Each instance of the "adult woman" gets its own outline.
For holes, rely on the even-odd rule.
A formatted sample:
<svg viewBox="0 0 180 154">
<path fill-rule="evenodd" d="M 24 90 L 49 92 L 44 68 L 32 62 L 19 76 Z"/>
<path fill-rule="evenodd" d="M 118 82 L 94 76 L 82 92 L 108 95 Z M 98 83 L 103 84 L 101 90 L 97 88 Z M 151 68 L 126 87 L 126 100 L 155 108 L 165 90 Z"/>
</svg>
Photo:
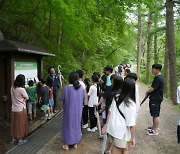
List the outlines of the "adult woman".
<svg viewBox="0 0 180 154">
<path fill-rule="evenodd" d="M 25 84 L 25 76 L 21 74 L 17 76 L 11 89 L 12 108 L 11 117 L 11 128 L 12 144 L 18 143 L 18 145 L 21 145 L 27 142 L 27 140 L 23 140 L 23 139 L 28 133 L 27 126 L 28 128 L 27 114 L 26 105 L 26 101 L 29 99 L 27 94 L 24 88 Z"/>
<path fill-rule="evenodd" d="M 109 110 L 107 122 L 103 129 L 105 132 L 107 127 L 107 133 L 109 134 L 111 143 L 113 144 L 112 154 L 123 154 L 128 152 L 127 143 L 130 139 L 131 148 L 135 146 L 135 130 L 136 114 L 135 95 L 135 83 L 134 79 L 130 78 L 125 78 L 122 89 L 121 94 L 113 99 L 111 106 Z"/>
<path fill-rule="evenodd" d="M 78 80 L 79 78 L 78 74 L 75 72 L 73 72 L 69 74 L 69 82 L 70 84 L 64 87 L 61 97 L 61 99 L 63 102 L 63 120 L 62 133 L 62 137 L 65 143 L 63 146 L 64 151 L 65 150 L 69 150 L 69 146 L 72 145 L 73 145 L 74 148 L 77 148 L 77 143 L 80 141 L 81 137 L 81 122 L 83 105 L 85 97 L 85 93 L 84 89 L 80 84 Z"/>
</svg>

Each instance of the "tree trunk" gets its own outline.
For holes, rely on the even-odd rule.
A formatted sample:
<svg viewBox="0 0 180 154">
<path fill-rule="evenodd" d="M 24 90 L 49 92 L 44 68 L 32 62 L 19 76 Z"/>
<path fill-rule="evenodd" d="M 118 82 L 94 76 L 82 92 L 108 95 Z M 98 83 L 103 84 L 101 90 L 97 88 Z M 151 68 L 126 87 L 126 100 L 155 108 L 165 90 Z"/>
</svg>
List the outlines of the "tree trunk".
<svg viewBox="0 0 180 154">
<path fill-rule="evenodd" d="M 32 14 L 30 23 L 28 29 L 29 27 L 29 29 L 26 41 L 24 42 L 28 43 L 30 36 L 31 38 L 31 34 L 33 27 L 33 21 L 35 17 L 36 13 L 36 12 L 38 9 L 40 4 L 43 3 L 44 0 L 43 0 L 37 4 L 34 8 Z"/>
<path fill-rule="evenodd" d="M 168 73 L 169 69 L 169 56 L 167 46 L 167 34 L 166 36 L 165 48 L 164 61 L 164 93 L 167 93 L 168 91 L 168 84 L 169 82 L 168 83 L 169 77 L 169 71 Z"/>
<path fill-rule="evenodd" d="M 138 33 L 137 48 L 137 72 L 138 80 L 140 80 L 140 72 L 141 58 L 141 43 L 142 45 L 141 41 L 142 43 L 141 34 L 142 33 L 141 26 L 141 13 L 140 6 L 138 6 Z"/>
<path fill-rule="evenodd" d="M 6 0 L 0 0 L 0 9 L 2 9 L 4 5 L 5 1 Z"/>
<path fill-rule="evenodd" d="M 143 64 L 143 66 L 147 65 L 145 64 L 145 60 L 144 60 L 146 49 L 145 51 L 146 43 L 145 42 L 147 41 L 142 38 L 140 39 L 142 39 L 141 43 L 142 41 L 141 48 L 141 67 Z"/>
<path fill-rule="evenodd" d="M 174 19 L 173 4 L 173 0 L 166 0 L 166 27 L 167 43 L 167 48 L 169 56 L 169 65 L 170 85 L 170 97 L 173 102 L 176 102 L 176 97 L 177 81 L 177 74 L 176 57 L 175 42 L 174 25 Z"/>
<path fill-rule="evenodd" d="M 148 21 L 147 36 L 148 34 L 147 41 L 147 58 L 146 73 L 146 84 L 149 84 L 150 78 L 150 69 L 151 55 L 151 37 L 152 39 L 151 34 L 152 19 L 152 14 L 150 10 L 149 9 L 148 17 Z"/>
<path fill-rule="evenodd" d="M 51 24 L 52 18 L 51 20 L 52 16 L 52 9 L 50 5 L 49 15 L 48 24 L 48 28 L 47 39 L 50 40 L 50 34 L 51 28 Z"/>
<path fill-rule="evenodd" d="M 155 33 L 154 36 L 154 63 L 158 63 L 158 59 L 157 46 L 157 33 Z M 154 28 L 157 29 L 157 13 L 155 13 L 154 22 Z"/>
</svg>

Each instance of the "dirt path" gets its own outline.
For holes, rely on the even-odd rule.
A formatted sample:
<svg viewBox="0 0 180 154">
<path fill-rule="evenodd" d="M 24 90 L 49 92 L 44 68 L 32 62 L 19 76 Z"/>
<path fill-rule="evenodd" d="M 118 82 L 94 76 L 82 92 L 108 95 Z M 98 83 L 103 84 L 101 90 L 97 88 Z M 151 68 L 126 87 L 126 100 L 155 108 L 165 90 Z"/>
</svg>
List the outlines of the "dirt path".
<svg viewBox="0 0 180 154">
<path fill-rule="evenodd" d="M 141 108 L 139 114 L 139 116 L 137 124 L 136 142 L 136 146 L 135 148 L 130 150 L 130 154 L 180 154 L 180 145 L 177 144 L 176 135 L 177 119 L 178 113 L 179 112 L 174 109 L 173 105 L 171 105 L 169 100 L 165 100 L 162 104 L 161 114 L 160 121 L 160 127 L 159 136 L 147 136 L 146 133 L 145 129 L 146 127 L 151 125 L 152 121 L 152 120 L 149 114 L 148 104 L 147 100 L 145 103 Z M 96 137 L 98 137 L 98 133 L 90 133 L 85 130 L 83 130 L 83 136 L 82 140 L 79 145 L 78 149 L 71 149 L 71 150 L 67 152 L 63 151 L 61 147 L 63 143 L 61 138 L 60 133 L 56 136 L 39 151 L 39 154 L 50 154 L 48 153 L 55 154 L 100 154 L 101 152 L 101 146 L 102 142 L 101 140 Z M 140 84 L 139 83 L 140 100 L 142 100 L 144 96 L 144 94 L 147 89 L 146 85 Z"/>
</svg>

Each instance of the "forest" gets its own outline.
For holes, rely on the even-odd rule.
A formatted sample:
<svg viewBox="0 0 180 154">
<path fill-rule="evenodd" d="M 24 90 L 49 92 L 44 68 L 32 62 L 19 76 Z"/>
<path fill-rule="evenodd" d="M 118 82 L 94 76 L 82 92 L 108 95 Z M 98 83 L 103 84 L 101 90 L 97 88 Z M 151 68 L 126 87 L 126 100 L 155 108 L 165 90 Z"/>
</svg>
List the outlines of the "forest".
<svg viewBox="0 0 180 154">
<path fill-rule="evenodd" d="M 129 63 L 137 66 L 137 73 L 140 80 L 146 84 L 150 84 L 152 80 L 151 66 L 154 62 L 163 64 L 163 71 L 165 86 L 165 92 L 175 103 L 176 99 L 176 89 L 178 84 L 180 84 L 180 0 L 0 0 L 0 30 L 3 34 L 5 38 L 22 42 L 35 45 L 45 49 L 55 54 L 55 58 L 44 58 L 44 72 L 47 73 L 48 66 L 56 66 L 61 65 L 61 70 L 65 78 L 71 70 L 82 69 L 88 74 L 98 70 L 100 73 L 105 65 L 111 65 L 115 66 L 122 63 Z"/>
</svg>

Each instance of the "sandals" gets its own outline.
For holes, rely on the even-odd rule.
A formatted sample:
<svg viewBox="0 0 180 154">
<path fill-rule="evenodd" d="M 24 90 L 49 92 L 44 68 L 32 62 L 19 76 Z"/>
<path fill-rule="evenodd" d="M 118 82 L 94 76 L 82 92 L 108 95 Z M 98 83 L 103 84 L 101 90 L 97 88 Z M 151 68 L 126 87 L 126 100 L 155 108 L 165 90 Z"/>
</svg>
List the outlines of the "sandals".
<svg viewBox="0 0 180 154">
<path fill-rule="evenodd" d="M 10 144 L 17 144 L 18 142 L 17 138 L 16 140 L 10 142 Z"/>
<path fill-rule="evenodd" d="M 77 144 L 76 144 L 73 146 L 76 150 L 78 148 Z"/>
<path fill-rule="evenodd" d="M 68 149 L 69 151 L 69 146 L 67 145 L 63 145 L 63 147 L 62 148 L 67 151 Z"/>
<path fill-rule="evenodd" d="M 18 145 L 22 145 L 27 143 L 28 142 L 26 138 L 24 141 L 23 139 L 23 141 L 18 143 Z"/>
<path fill-rule="evenodd" d="M 69 150 L 69 146 L 67 145 L 63 145 L 63 147 L 62 148 L 67 151 Z M 77 149 L 78 147 L 76 143 L 73 147 L 73 148 Z"/>
</svg>

